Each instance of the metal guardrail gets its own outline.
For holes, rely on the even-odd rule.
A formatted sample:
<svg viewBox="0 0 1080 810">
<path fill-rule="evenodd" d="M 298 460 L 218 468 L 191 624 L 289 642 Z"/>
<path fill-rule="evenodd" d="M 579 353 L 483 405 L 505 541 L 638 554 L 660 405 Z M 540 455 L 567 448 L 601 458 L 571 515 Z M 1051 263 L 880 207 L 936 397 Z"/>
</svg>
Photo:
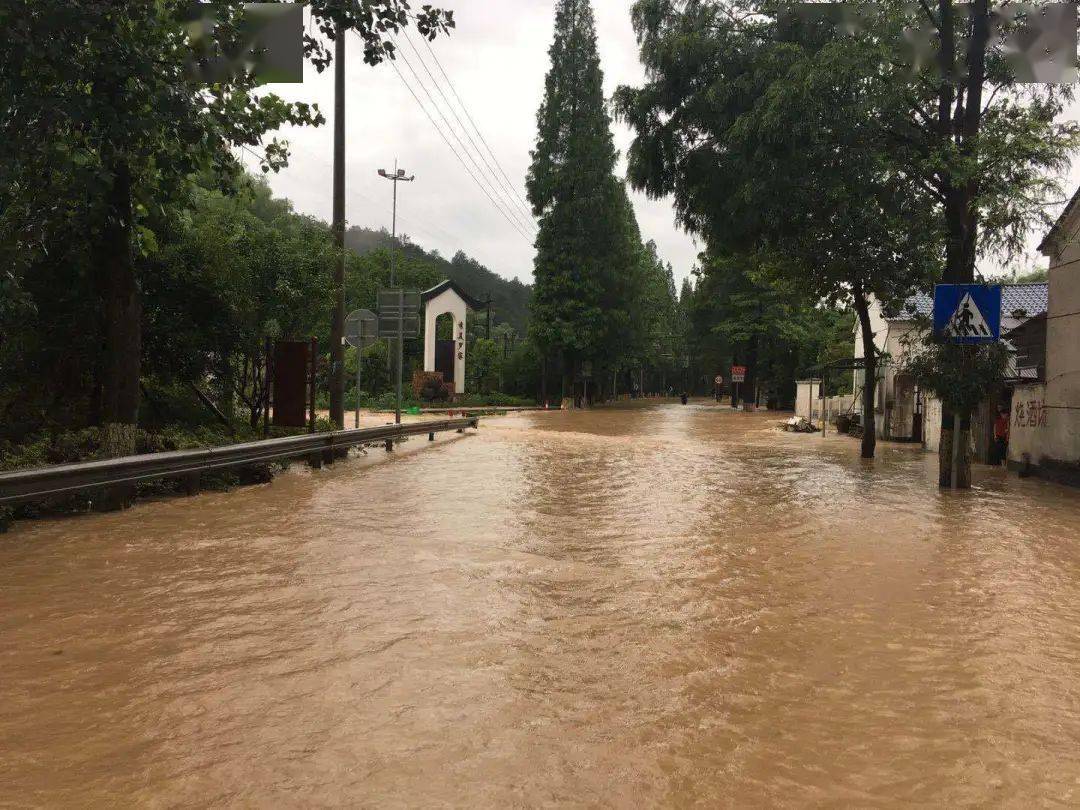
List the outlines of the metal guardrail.
<svg viewBox="0 0 1080 810">
<path fill-rule="evenodd" d="M 204 472 L 266 461 L 321 457 L 324 452 L 365 444 L 388 442 L 404 437 L 428 434 L 479 427 L 478 417 L 447 419 L 286 437 L 205 449 L 147 454 L 0 473 L 0 505 L 10 505 L 43 498 L 163 478 L 192 476 Z"/>
</svg>

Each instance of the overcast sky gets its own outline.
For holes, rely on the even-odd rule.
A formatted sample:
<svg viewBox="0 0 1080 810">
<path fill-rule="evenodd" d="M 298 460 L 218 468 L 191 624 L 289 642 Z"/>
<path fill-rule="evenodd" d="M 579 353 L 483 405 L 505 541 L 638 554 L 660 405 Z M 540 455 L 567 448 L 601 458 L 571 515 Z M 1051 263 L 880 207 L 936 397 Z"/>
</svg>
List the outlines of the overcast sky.
<svg viewBox="0 0 1080 810">
<path fill-rule="evenodd" d="M 417 181 L 399 186 L 398 226 L 412 241 L 450 257 L 460 248 L 502 276 L 532 283 L 533 245 L 509 224 L 465 171 L 389 63 L 373 68 L 363 63 L 360 40 L 354 36 L 348 40 L 347 85 L 347 218 L 349 225 L 390 228 L 391 184 L 376 175 L 377 168 L 392 168 L 395 158 Z M 457 27 L 448 37 L 439 37 L 431 46 L 475 122 L 521 198 L 536 131 L 535 113 L 541 101 L 554 20 L 554 0 L 445 0 L 440 4 L 454 10 Z M 297 210 L 329 221 L 331 217 L 333 70 L 320 75 L 307 64 L 304 85 L 272 85 L 268 87 L 285 98 L 318 103 L 329 121 L 324 127 L 286 130 L 281 134 L 290 141 L 292 155 L 289 168 L 269 179 L 276 194 L 291 199 Z M 606 96 L 620 84 L 642 82 L 643 76 L 629 14 L 630 0 L 593 0 Z M 632 194 L 643 238 L 656 240 L 661 256 L 674 266 L 677 283 L 690 272 L 699 250 L 692 238 L 676 227 L 670 202 Z M 432 107 L 439 106 L 466 143 L 470 145 L 409 44 L 398 39 L 404 58 L 396 60 L 398 69 L 446 132 L 447 128 Z M 465 125 L 469 125 L 421 39 L 413 32 L 410 38 Z M 624 155 L 632 136 L 627 128 L 615 123 L 616 146 Z M 1030 256 L 1018 263 L 1023 268 L 1046 265 L 1033 251 L 1039 240 L 1033 235 Z M 1065 189 L 1068 197 L 1080 181 L 1080 165 L 1075 165 Z M 414 78 L 405 60 L 420 77 L 435 106 Z M 446 134 L 457 150 L 465 156 L 453 135 Z M 255 159 L 247 155 L 248 166 L 254 168 Z"/>
<path fill-rule="evenodd" d="M 349 37 L 347 66 L 347 221 L 351 225 L 390 229 L 391 184 L 375 175 L 378 168 L 392 168 L 395 158 L 417 181 L 399 186 L 398 229 L 425 248 L 436 248 L 447 258 L 460 248 L 502 276 L 532 283 L 533 244 L 512 228 L 459 163 L 389 64 L 373 68 L 363 63 L 359 38 Z M 457 29 L 430 44 L 466 107 L 521 198 L 536 131 L 536 111 L 541 102 L 554 21 L 554 0 L 445 0 L 440 4 L 454 11 Z M 269 179 L 276 194 L 291 199 L 298 211 L 330 220 L 331 192 L 333 85 L 332 70 L 320 75 L 307 64 L 304 85 L 272 85 L 268 88 L 285 98 L 317 102 L 329 121 L 323 128 L 283 130 L 292 152 L 289 168 Z M 620 83 L 638 83 L 643 77 L 626 0 L 594 0 L 605 93 L 609 96 Z M 673 264 L 677 281 L 689 273 L 698 251 L 691 237 L 676 228 L 670 203 L 633 195 L 643 238 L 656 240 L 662 257 Z M 439 105 L 444 104 L 409 45 L 399 40 L 401 49 Z M 454 99 L 420 38 L 413 31 L 411 39 L 452 103 Z M 401 59 L 396 64 L 427 108 L 432 105 Z M 631 137 L 628 129 L 615 125 L 616 145 L 624 154 Z M 258 161 L 247 154 L 249 168 Z"/>
</svg>

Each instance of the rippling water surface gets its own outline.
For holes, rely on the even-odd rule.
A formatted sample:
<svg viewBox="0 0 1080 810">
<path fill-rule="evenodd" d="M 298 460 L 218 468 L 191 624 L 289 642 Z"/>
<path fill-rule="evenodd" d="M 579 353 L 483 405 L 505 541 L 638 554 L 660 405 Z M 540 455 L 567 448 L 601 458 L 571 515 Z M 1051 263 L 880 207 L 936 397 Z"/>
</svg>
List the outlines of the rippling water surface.
<svg viewBox="0 0 1080 810">
<path fill-rule="evenodd" d="M 884 445 L 874 464 L 861 463 L 853 440 L 780 434 L 773 417 L 737 414 L 704 405 L 658 405 L 577 413 L 535 413 L 485 420 L 479 434 L 426 443 L 313 472 L 297 467 L 268 486 L 140 505 L 129 512 L 21 525 L 0 540 L 0 806 L 441 806 L 1056 805 L 1080 805 L 1080 493 L 982 468 L 971 493 L 939 493 L 933 458 L 907 446 Z"/>
</svg>

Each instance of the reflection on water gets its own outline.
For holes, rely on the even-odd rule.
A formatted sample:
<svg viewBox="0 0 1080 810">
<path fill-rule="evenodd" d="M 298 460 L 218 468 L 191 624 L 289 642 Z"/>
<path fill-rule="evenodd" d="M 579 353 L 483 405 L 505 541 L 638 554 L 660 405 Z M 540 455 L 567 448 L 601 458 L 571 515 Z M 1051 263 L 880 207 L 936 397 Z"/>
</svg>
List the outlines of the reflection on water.
<svg viewBox="0 0 1080 810">
<path fill-rule="evenodd" d="M 486 420 L 480 433 L 311 472 L 298 468 L 268 486 L 142 505 L 127 513 L 23 525 L 0 540 L 0 806 L 233 804 L 247 806 L 767 805 L 1080 803 L 1080 501 L 1075 492 L 982 469 L 972 493 L 939 493 L 933 458 L 909 447 L 884 446 L 876 463 L 861 462 L 851 439 L 780 434 L 769 416 L 736 414 L 706 406 L 660 405 L 578 413 L 534 413 Z"/>
</svg>

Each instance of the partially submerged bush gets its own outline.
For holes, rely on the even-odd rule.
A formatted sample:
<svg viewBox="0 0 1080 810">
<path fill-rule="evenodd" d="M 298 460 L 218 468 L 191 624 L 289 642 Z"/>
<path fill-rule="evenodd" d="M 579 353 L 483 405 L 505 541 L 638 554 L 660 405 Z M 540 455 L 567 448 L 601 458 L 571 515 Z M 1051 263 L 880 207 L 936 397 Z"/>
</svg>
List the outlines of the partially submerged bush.
<svg viewBox="0 0 1080 810">
<path fill-rule="evenodd" d="M 950 343 L 933 336 L 925 324 L 905 338 L 905 351 L 900 364 L 913 378 L 921 390 L 935 395 L 947 411 L 962 414 L 971 414 L 1004 381 L 1010 361 L 1009 349 L 1001 342 L 971 346 Z"/>
</svg>

